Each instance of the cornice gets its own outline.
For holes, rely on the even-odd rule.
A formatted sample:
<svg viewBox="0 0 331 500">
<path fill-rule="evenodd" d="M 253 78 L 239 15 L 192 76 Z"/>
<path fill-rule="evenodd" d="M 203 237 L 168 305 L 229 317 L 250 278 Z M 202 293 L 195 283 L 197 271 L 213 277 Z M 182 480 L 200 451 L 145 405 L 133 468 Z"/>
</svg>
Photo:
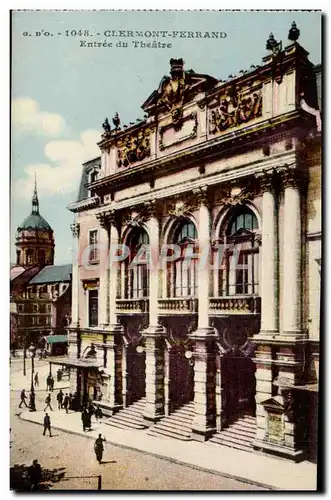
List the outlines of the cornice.
<svg viewBox="0 0 331 500">
<path fill-rule="evenodd" d="M 266 170 L 273 169 L 277 167 L 282 167 L 286 168 L 289 165 L 293 165 L 296 161 L 295 151 L 285 151 L 285 152 L 271 158 L 259 160 L 250 163 L 239 169 L 231 167 L 216 174 L 205 175 L 204 177 L 171 186 L 125 199 L 118 202 L 112 202 L 106 207 L 117 211 L 141 205 L 149 201 L 156 200 L 160 200 L 178 196 L 182 194 L 186 194 L 193 191 L 231 182 L 235 184 L 244 178 L 258 173 L 262 173 Z"/>
<path fill-rule="evenodd" d="M 100 203 L 100 199 L 97 195 L 93 197 L 77 201 L 67 205 L 67 209 L 74 213 L 77 212 L 83 211 L 98 206 Z"/>
<path fill-rule="evenodd" d="M 143 178 L 152 175 L 161 170 L 168 173 L 179 169 L 188 168 L 198 164 L 202 161 L 211 161 L 220 157 L 224 150 L 228 156 L 231 148 L 233 155 L 235 151 L 244 149 L 247 145 L 246 139 L 256 141 L 266 139 L 266 132 L 273 132 L 275 128 L 287 127 L 291 126 L 295 129 L 295 123 L 302 119 L 300 130 L 305 129 L 302 125 L 305 123 L 303 111 L 295 110 L 288 113 L 250 125 L 239 130 L 229 132 L 208 140 L 204 142 L 193 145 L 175 152 L 165 157 L 160 157 L 148 163 L 141 164 L 116 173 L 98 180 L 88 185 L 89 188 L 100 194 L 105 194 L 111 191 L 115 186 L 117 191 L 122 187 L 128 187 L 137 179 L 140 183 Z"/>
</svg>

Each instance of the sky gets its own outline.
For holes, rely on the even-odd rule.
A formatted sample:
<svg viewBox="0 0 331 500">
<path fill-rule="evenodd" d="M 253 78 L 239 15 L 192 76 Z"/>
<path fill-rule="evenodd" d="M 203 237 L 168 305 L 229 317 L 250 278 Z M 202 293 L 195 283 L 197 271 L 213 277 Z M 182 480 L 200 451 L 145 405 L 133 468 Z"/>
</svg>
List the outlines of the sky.
<svg viewBox="0 0 331 500">
<path fill-rule="evenodd" d="M 169 58 L 184 58 L 186 69 L 223 79 L 255 64 L 262 64 L 262 59 L 267 53 L 265 46 L 270 32 L 286 46 L 288 31 L 294 20 L 300 31 L 299 43 L 310 53 L 310 59 L 314 64 L 321 63 L 321 12 L 286 11 L 282 12 L 162 11 L 14 11 L 12 17 L 12 47 L 11 182 L 11 261 L 15 260 L 15 229 L 30 213 L 35 171 L 37 177 L 40 212 L 54 229 L 55 243 L 55 265 L 71 262 L 72 237 L 70 228 L 74 215 L 65 207 L 77 197 L 82 163 L 99 155 L 98 142 L 101 137 L 103 120 L 108 116 L 110 123 L 115 111 L 119 113 L 122 125 L 143 117 L 142 104 L 158 86 L 163 76 L 169 73 Z M 107 37 L 111 30 L 151 31 L 156 30 L 179 31 L 224 32 L 223 38 L 121 38 Z M 133 47 L 133 40 L 148 42 L 155 40 L 172 44 L 171 48 L 149 48 Z M 80 40 L 113 43 L 112 47 L 80 47 Z M 128 47 L 116 47 L 118 41 L 128 42 Z M 87 29 L 89 36 L 83 34 Z"/>
</svg>

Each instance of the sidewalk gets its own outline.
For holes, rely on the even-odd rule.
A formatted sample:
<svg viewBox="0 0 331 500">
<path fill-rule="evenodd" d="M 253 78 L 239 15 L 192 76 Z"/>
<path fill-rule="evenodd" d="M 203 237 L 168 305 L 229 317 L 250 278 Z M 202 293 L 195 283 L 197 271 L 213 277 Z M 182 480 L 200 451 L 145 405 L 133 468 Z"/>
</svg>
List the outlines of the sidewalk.
<svg viewBox="0 0 331 500">
<path fill-rule="evenodd" d="M 317 466 L 308 462 L 302 462 L 298 464 L 262 455 L 236 450 L 210 443 L 201 443 L 193 441 L 185 442 L 168 438 L 163 439 L 147 435 L 147 431 L 123 430 L 112 427 L 100 422 L 96 424 L 93 419 L 91 431 L 84 433 L 82 429 L 81 417 L 80 413 L 74 412 L 67 414 L 62 410 L 50 412 L 51 420 L 53 428 L 95 439 L 100 432 L 106 439 L 108 443 L 118 446 L 143 452 L 178 463 L 236 479 L 249 483 L 277 490 L 296 491 L 316 490 Z M 42 411 L 33 412 L 25 411 L 19 416 L 25 420 L 42 425 L 44 415 Z"/>
<path fill-rule="evenodd" d="M 30 391 L 31 383 L 31 360 L 27 358 L 26 363 L 26 376 L 23 375 L 23 359 L 22 362 L 22 367 L 20 370 L 10 374 L 10 391 L 21 391 L 23 388 L 26 391 Z M 45 359 L 41 361 L 37 360 L 35 362 L 34 373 L 38 372 L 39 380 L 39 386 L 34 390 L 37 392 L 42 391 L 46 391 L 46 380 L 49 373 L 49 362 Z M 56 369 L 55 364 L 52 368 L 52 373 L 54 380 L 54 391 L 61 389 L 69 388 L 69 382 L 68 378 L 66 378 L 60 382 L 57 382 L 56 377 Z"/>
</svg>

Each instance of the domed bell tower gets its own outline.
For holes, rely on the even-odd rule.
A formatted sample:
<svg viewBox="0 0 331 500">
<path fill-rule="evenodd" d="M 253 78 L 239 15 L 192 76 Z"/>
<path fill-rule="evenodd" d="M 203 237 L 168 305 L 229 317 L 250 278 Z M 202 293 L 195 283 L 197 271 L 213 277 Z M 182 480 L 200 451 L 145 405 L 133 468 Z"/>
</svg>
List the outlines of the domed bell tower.
<svg viewBox="0 0 331 500">
<path fill-rule="evenodd" d="M 45 265 L 54 265 L 54 251 L 55 245 L 54 240 L 53 231 L 49 224 L 39 213 L 39 203 L 37 191 L 37 183 L 35 177 L 35 183 L 32 201 L 32 210 L 30 214 L 17 229 L 16 244 L 16 264 L 26 268 L 38 266 L 42 269 Z"/>
</svg>

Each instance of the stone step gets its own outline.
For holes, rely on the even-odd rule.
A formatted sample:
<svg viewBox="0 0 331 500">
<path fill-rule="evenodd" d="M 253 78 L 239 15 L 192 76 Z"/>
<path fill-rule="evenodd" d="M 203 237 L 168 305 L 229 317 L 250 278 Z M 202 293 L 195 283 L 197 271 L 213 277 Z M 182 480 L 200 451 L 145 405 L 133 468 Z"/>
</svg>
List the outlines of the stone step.
<svg viewBox="0 0 331 500">
<path fill-rule="evenodd" d="M 124 415 L 120 413 L 116 414 L 108 420 L 111 420 L 125 423 L 126 421 L 130 422 L 143 423 L 144 421 L 142 415 L 134 415 L 128 414 Z"/>
<path fill-rule="evenodd" d="M 161 420 L 163 421 L 157 423 L 153 428 L 156 429 L 164 428 L 168 430 L 173 430 L 176 434 L 177 432 L 181 433 L 185 433 L 189 435 L 191 434 L 192 426 L 188 425 L 185 425 L 177 424 L 174 422 L 170 422 L 167 420 Z"/>
<path fill-rule="evenodd" d="M 117 421 L 109 420 L 111 421 L 103 422 L 107 425 L 124 430 L 129 429 L 141 430 L 146 428 L 146 425 L 132 424 L 129 422 L 122 423 Z"/>
<path fill-rule="evenodd" d="M 253 452 L 253 448 L 252 446 L 248 446 L 243 444 L 239 444 L 231 442 L 217 440 L 213 438 L 207 442 L 213 445 L 229 447 L 230 448 L 237 449 L 242 451 Z"/>
<path fill-rule="evenodd" d="M 184 441 L 188 441 L 190 440 L 190 436 L 175 433 L 172 431 L 170 432 L 166 429 L 161 429 L 155 430 L 154 431 L 155 427 L 153 427 L 148 431 L 148 435 L 158 437 L 168 437 Z"/>
<path fill-rule="evenodd" d="M 172 415 L 164 417 L 169 421 L 172 421 L 180 423 L 187 424 L 193 421 L 194 417 L 194 416 L 185 417 L 183 416 Z"/>
<path fill-rule="evenodd" d="M 250 440 L 255 438 L 256 431 L 250 432 L 252 431 L 248 432 L 244 430 L 238 430 L 240 429 L 233 430 L 232 428 L 230 429 L 225 429 L 221 431 L 221 434 L 225 436 L 233 436 L 233 435 L 242 437 L 242 439 L 248 439 Z"/>
<path fill-rule="evenodd" d="M 250 446 L 251 441 L 248 437 L 248 439 L 244 439 L 240 436 L 230 435 L 226 435 L 225 436 L 223 432 L 220 432 L 213 436 L 210 441 L 214 442 L 218 442 L 222 444 L 225 443 L 232 443 L 237 445 Z"/>
</svg>

